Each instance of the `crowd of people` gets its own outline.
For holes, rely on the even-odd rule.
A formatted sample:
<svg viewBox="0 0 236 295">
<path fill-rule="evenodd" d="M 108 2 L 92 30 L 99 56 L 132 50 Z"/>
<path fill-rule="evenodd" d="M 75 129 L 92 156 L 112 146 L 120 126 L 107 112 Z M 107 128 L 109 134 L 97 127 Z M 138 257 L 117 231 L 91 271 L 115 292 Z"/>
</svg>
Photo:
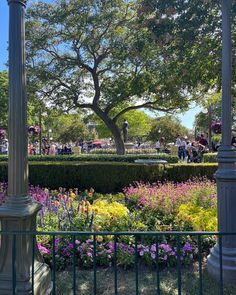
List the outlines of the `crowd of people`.
<svg viewBox="0 0 236 295">
<path fill-rule="evenodd" d="M 76 145 L 68 144 L 64 144 L 53 142 L 44 137 L 42 140 L 41 147 L 39 141 L 36 140 L 34 143 L 28 143 L 28 155 L 68 155 L 73 154 L 73 150 L 75 146 L 80 148 L 80 152 L 85 153 L 89 153 L 91 149 L 98 148 L 109 148 L 115 145 L 111 138 L 107 142 L 99 140 L 95 141 L 84 141 L 82 138 Z M 207 139 L 207 135 L 201 134 L 194 140 L 190 140 L 186 137 L 178 135 L 175 141 L 172 145 L 176 147 L 176 151 L 180 160 L 190 163 L 197 163 L 202 162 L 203 154 L 212 151 L 217 151 L 221 143 L 215 143 L 211 142 L 210 146 Z M 155 144 L 155 148 L 159 154 L 160 152 L 171 153 L 172 152 L 170 147 L 171 145 L 167 145 L 164 137 L 160 137 Z M 9 145 L 7 138 L 2 138 L 0 144 L 0 154 L 8 154 Z M 134 145 L 134 147 L 139 149 L 144 148 L 151 148 L 151 146 L 141 142 L 142 141 L 138 140 Z M 236 147 L 236 136 L 233 136 L 231 141 L 232 146 Z"/>
<path fill-rule="evenodd" d="M 177 149 L 177 153 L 180 160 L 188 162 L 192 162 L 197 163 L 201 162 L 203 154 L 207 152 L 209 152 L 209 145 L 207 140 L 204 134 L 202 134 L 195 139 L 197 140 L 189 140 L 187 139 L 189 138 L 178 135 L 175 141 L 174 145 Z M 170 151 L 166 146 L 165 139 L 166 138 L 162 137 L 156 141 L 155 147 L 158 153 L 163 152 L 170 153 Z"/>
<path fill-rule="evenodd" d="M 28 154 L 31 155 L 40 155 L 38 154 L 47 155 L 65 155 L 72 154 L 72 146 L 69 144 L 61 144 L 53 142 L 50 142 L 47 138 L 43 138 L 42 140 L 41 151 L 40 150 L 40 145 L 39 141 L 35 141 L 34 143 L 29 143 L 28 146 Z"/>
<path fill-rule="evenodd" d="M 202 157 L 204 153 L 209 152 L 209 144 L 204 134 L 202 134 L 195 139 L 197 140 L 192 141 L 188 140 L 188 139 L 178 135 L 175 144 L 178 148 L 178 156 L 180 160 L 190 162 L 198 163 L 202 161 Z"/>
</svg>

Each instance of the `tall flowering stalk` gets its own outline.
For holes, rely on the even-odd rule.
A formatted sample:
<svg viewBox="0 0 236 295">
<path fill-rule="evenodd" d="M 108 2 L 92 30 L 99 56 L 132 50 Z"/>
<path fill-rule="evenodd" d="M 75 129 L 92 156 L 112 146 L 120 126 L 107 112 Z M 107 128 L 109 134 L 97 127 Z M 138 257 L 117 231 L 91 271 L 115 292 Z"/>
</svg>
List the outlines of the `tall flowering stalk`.
<svg viewBox="0 0 236 295">
<path fill-rule="evenodd" d="M 127 202 L 135 202 L 137 208 L 141 209 L 144 208 L 154 209 L 165 214 L 171 214 L 175 213 L 181 204 L 185 204 L 192 200 L 195 194 L 199 202 L 203 204 L 207 203 L 210 204 L 215 205 L 216 195 L 216 190 L 215 183 L 207 179 L 196 179 L 181 183 L 176 183 L 170 182 L 149 184 L 137 183 L 128 187 L 124 189 L 124 194 L 125 192 Z"/>
</svg>

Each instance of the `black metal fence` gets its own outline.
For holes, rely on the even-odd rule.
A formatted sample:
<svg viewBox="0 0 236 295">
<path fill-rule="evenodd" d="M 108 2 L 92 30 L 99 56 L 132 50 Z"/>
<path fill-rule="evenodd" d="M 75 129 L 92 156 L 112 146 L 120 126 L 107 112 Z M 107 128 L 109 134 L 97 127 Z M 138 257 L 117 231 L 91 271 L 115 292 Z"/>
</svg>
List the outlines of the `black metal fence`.
<svg viewBox="0 0 236 295">
<path fill-rule="evenodd" d="M 21 237 L 26 236 L 29 238 L 31 245 L 30 250 L 32 257 L 30 270 L 31 274 L 32 294 L 35 294 L 35 279 L 34 275 L 35 267 L 35 261 L 38 250 L 35 246 L 37 239 L 44 236 L 50 241 L 52 250 L 48 256 L 48 262 L 51 270 L 52 294 L 103 294 L 98 288 L 101 282 L 101 276 L 97 280 L 97 275 L 100 269 L 105 270 L 97 264 L 98 254 L 98 239 L 102 237 L 109 237 L 113 246 L 111 261 L 109 268 L 109 293 L 104 294 L 125 294 L 129 295 L 134 294 L 158 294 L 208 294 L 236 294 L 236 289 L 233 287 L 224 286 L 222 262 L 222 239 L 224 235 L 236 235 L 232 233 L 206 232 L 99 232 L 0 232 L 1 238 L 1 246 L 4 236 L 11 240 L 12 253 L 11 257 L 12 273 L 12 294 L 18 294 L 17 283 L 17 256 L 20 255 L 17 243 Z M 133 289 L 128 286 L 127 290 L 118 286 L 122 286 L 122 282 L 118 282 L 118 275 L 121 270 L 118 257 L 120 246 L 119 240 L 126 237 L 132 238 L 133 242 L 129 249 L 129 253 L 133 258 L 133 263 L 131 268 L 121 271 L 132 274 L 133 283 Z M 71 280 L 66 280 L 67 291 L 60 290 L 59 283 L 61 284 L 61 279 L 56 278 L 58 273 L 64 273 L 57 266 L 56 242 L 58 237 L 70 239 L 71 251 L 70 264 L 66 266 Z M 203 277 L 206 271 L 206 258 L 209 253 L 209 246 L 206 246 L 206 240 L 211 241 L 212 245 L 217 241 L 219 246 L 219 263 L 220 269 L 218 279 L 210 278 L 208 283 L 205 283 Z M 151 291 L 140 289 L 140 280 L 145 269 L 141 262 L 145 247 L 140 244 L 144 240 L 146 244 L 151 243 L 154 250 L 152 257 L 152 266 L 150 266 L 152 274 L 155 274 L 155 280 L 152 276 L 152 284 Z M 92 252 L 91 255 L 92 264 L 87 268 L 83 266 L 79 265 L 77 257 L 78 254 L 77 239 L 85 239 L 90 238 Z M 82 284 L 81 277 L 78 283 L 78 275 L 84 269 L 89 270 L 91 277 L 92 286 L 87 293 L 80 293 L 78 286 Z M 169 268 L 165 268 L 160 261 L 164 262 L 166 257 L 162 254 L 163 241 L 170 241 L 172 247 L 168 248 L 171 253 L 174 262 Z M 175 279 L 176 285 L 168 290 L 170 291 L 163 291 L 161 286 L 166 274 L 165 270 L 171 268 L 171 277 Z M 186 291 L 186 283 L 184 280 L 185 274 L 191 270 L 194 275 L 192 282 L 190 281 L 191 290 Z M 183 262 L 187 255 L 183 251 L 184 246 L 191 257 L 187 267 Z M 186 242 L 189 238 L 192 241 L 191 250 Z"/>
</svg>

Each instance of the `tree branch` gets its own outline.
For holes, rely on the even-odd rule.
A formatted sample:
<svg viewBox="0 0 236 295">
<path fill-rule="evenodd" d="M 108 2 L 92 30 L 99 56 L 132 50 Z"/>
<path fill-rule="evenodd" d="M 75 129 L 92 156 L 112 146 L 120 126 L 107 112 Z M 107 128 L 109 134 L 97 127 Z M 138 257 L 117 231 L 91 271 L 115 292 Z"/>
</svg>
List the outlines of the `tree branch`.
<svg viewBox="0 0 236 295">
<path fill-rule="evenodd" d="M 177 109 L 173 107 L 167 108 L 163 108 L 157 107 L 155 106 L 155 102 L 148 102 L 140 105 L 139 105 L 127 107 L 128 108 L 124 109 L 117 114 L 112 120 L 115 122 L 119 119 L 118 118 L 127 112 L 133 110 L 137 109 L 146 108 L 155 110 L 165 112 L 169 112 Z"/>
</svg>

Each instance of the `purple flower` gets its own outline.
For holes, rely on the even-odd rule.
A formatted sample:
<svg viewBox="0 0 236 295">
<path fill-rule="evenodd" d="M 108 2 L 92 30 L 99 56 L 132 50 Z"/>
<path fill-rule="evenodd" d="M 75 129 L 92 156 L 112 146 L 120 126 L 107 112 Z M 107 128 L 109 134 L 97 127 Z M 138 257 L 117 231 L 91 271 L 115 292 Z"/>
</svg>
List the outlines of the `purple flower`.
<svg viewBox="0 0 236 295">
<path fill-rule="evenodd" d="M 186 243 L 183 248 L 184 251 L 192 251 L 192 248 L 190 244 L 188 243 Z"/>
<path fill-rule="evenodd" d="M 154 243 L 151 247 L 151 251 L 154 252 L 156 252 L 156 245 Z"/>
<path fill-rule="evenodd" d="M 41 254 L 45 254 L 50 255 L 51 254 L 50 249 L 49 251 L 46 247 L 42 246 L 39 242 L 38 244 L 38 248 Z"/>
<path fill-rule="evenodd" d="M 71 243 L 69 243 L 68 246 L 68 248 L 73 249 L 74 247 L 75 246 Z"/>
</svg>

